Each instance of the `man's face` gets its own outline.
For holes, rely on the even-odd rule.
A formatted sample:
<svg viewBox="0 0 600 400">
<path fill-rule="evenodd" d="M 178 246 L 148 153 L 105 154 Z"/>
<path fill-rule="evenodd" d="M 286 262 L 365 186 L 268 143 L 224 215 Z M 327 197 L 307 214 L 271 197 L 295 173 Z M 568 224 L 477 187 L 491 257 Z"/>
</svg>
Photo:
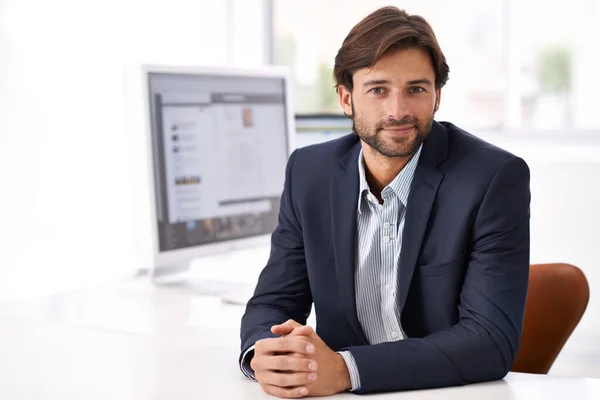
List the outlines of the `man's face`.
<svg viewBox="0 0 600 400">
<path fill-rule="evenodd" d="M 353 92 L 341 85 L 338 90 L 341 104 L 346 114 L 352 116 L 354 131 L 364 143 L 385 157 L 407 157 L 412 155 L 426 138 L 429 133 L 435 113 L 439 105 L 440 90 L 435 88 L 435 75 L 429 55 L 421 48 L 408 48 L 387 53 L 371 68 L 366 68 L 356 71 L 353 76 Z"/>
</svg>

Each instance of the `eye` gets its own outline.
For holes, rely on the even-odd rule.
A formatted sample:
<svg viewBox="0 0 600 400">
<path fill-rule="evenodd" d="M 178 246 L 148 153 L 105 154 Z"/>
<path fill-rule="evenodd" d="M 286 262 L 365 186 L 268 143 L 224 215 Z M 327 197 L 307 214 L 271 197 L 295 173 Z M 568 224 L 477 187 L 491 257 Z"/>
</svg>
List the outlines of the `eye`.
<svg viewBox="0 0 600 400">
<path fill-rule="evenodd" d="M 413 87 L 412 87 L 408 90 L 412 93 L 420 93 L 425 91 L 425 89 L 421 87 L 415 86 Z"/>
<path fill-rule="evenodd" d="M 375 94 L 383 94 L 384 90 L 384 88 L 380 87 L 376 87 L 371 89 L 370 88 L 370 92 L 374 93 Z"/>
</svg>

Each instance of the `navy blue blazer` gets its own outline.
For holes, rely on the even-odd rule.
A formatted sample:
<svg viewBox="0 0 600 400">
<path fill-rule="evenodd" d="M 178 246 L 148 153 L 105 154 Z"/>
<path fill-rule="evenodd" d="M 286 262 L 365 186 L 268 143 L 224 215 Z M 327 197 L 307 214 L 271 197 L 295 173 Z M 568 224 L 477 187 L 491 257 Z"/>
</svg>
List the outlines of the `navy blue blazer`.
<svg viewBox="0 0 600 400">
<path fill-rule="evenodd" d="M 337 140 L 298 149 L 289 158 L 279 213 L 278 225 L 272 236 L 270 257 L 259 278 L 253 297 L 249 300 L 241 325 L 241 354 L 260 339 L 271 337 L 270 328 L 291 318 L 304 325 L 314 302 L 317 333 L 333 351 L 348 350 L 354 356 L 361 379 L 361 393 L 440 387 L 501 379 L 509 372 L 517 353 L 522 329 L 530 263 L 529 212 L 530 199 L 528 166 L 522 159 L 477 138 L 449 123 L 435 122 L 424 144 L 409 194 L 399 265 L 397 303 L 406 340 L 369 345 L 357 317 L 354 281 L 357 203 L 359 194 L 358 158 L 361 144 L 357 136 L 351 134 Z"/>
</svg>

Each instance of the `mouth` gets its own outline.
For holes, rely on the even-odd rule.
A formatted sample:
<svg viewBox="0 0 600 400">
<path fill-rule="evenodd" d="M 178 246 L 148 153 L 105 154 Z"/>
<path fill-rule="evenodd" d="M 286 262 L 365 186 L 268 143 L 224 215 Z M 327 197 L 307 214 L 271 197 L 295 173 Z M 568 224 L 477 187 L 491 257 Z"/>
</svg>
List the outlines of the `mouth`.
<svg viewBox="0 0 600 400">
<path fill-rule="evenodd" d="M 414 128 L 415 127 L 412 125 L 408 126 L 390 127 L 382 128 L 381 131 L 394 135 L 405 135 L 409 133 L 414 129 Z"/>
</svg>

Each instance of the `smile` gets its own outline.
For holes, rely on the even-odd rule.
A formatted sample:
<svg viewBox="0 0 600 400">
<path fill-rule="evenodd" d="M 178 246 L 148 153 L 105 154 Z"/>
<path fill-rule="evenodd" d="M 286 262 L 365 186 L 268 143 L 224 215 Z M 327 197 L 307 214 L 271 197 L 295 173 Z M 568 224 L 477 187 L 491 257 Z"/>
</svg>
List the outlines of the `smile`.
<svg viewBox="0 0 600 400">
<path fill-rule="evenodd" d="M 389 134 L 396 135 L 403 135 L 407 134 L 413 130 L 415 126 L 406 126 L 402 127 L 394 127 L 384 128 L 380 130 L 383 131 Z"/>
</svg>

